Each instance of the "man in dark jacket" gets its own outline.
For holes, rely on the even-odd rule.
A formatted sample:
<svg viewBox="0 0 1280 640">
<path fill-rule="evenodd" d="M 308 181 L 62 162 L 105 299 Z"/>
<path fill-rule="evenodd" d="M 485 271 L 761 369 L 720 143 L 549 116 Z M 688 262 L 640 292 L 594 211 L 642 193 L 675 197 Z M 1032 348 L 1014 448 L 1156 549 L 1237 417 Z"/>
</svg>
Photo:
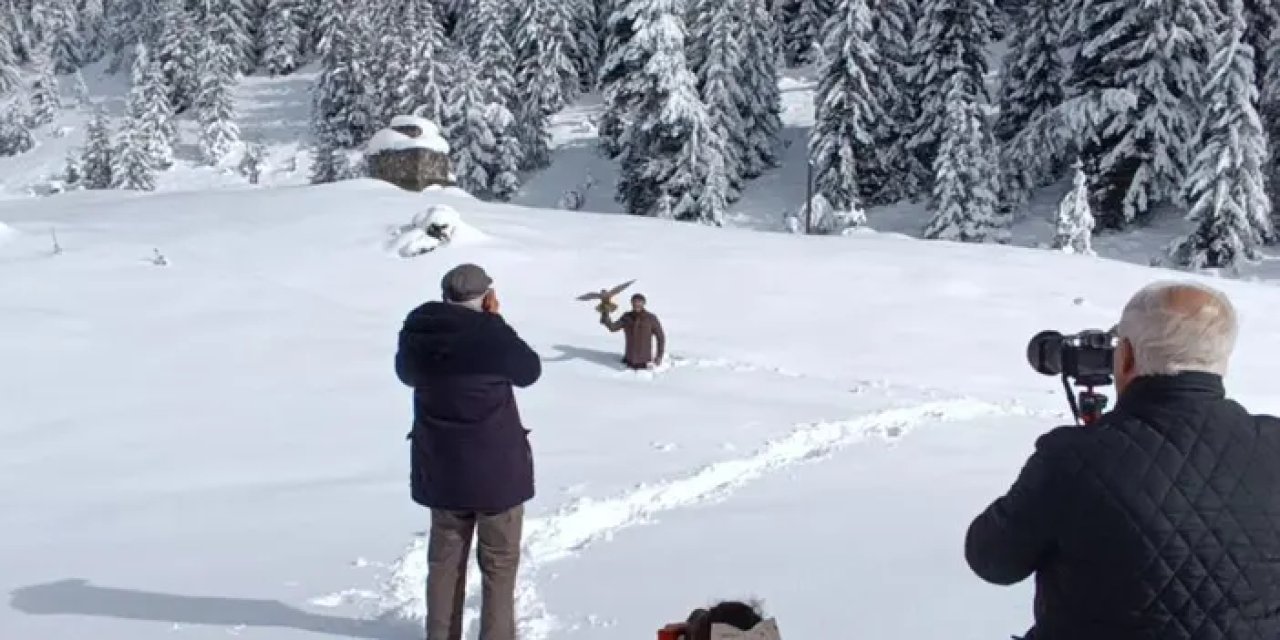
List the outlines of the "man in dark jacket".
<svg viewBox="0 0 1280 640">
<path fill-rule="evenodd" d="M 540 379 L 541 359 L 499 315 L 499 305 L 489 277 L 479 266 L 464 264 L 448 272 L 442 282 L 444 302 L 429 302 L 410 312 L 400 333 L 395 371 L 402 382 L 414 389 L 414 423 L 411 435 L 411 488 L 414 501 L 431 509 L 427 588 L 427 640 L 461 640 L 466 562 L 474 536 L 478 535 L 478 564 L 484 575 L 479 639 L 484 640 L 515 640 L 515 582 L 519 562 L 524 503 L 534 497 L 534 473 L 531 449 L 517 407 L 513 387 L 528 387 Z"/>
<path fill-rule="evenodd" d="M 662 364 L 665 353 L 665 334 L 661 323 L 656 315 L 646 309 L 646 298 L 638 293 L 631 297 L 632 310 L 624 313 L 616 322 L 611 319 L 608 310 L 602 310 L 600 323 L 611 332 L 623 331 L 625 340 L 622 362 L 628 368 L 638 370 L 645 369 Z M 655 339 L 657 349 L 656 358 L 653 351 Z"/>
<path fill-rule="evenodd" d="M 1012 488 L 975 519 L 966 538 L 966 559 L 977 575 L 995 584 L 1014 584 L 1036 574 L 1034 640 L 1244 640 L 1280 638 L 1280 421 L 1268 416 L 1254 416 L 1224 394 L 1223 378 L 1236 337 L 1237 323 L 1232 305 L 1221 293 L 1195 284 L 1158 283 L 1139 292 L 1126 306 L 1116 330 L 1115 375 L 1118 398 L 1116 408 L 1090 427 L 1060 427 L 1041 437 Z"/>
</svg>

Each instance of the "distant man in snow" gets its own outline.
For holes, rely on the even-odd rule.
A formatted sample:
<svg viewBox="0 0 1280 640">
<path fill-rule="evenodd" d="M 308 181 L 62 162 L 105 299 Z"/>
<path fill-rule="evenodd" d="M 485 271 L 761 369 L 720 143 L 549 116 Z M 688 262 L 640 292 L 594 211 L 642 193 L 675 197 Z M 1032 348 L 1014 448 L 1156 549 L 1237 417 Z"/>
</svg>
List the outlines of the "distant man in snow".
<svg viewBox="0 0 1280 640">
<path fill-rule="evenodd" d="M 442 282 L 443 302 L 427 302 L 409 314 L 400 333 L 395 368 L 400 381 L 414 389 L 414 422 L 411 434 L 411 490 L 414 501 L 431 509 L 427 587 L 427 640 L 461 640 L 465 577 L 473 537 L 478 537 L 478 563 L 483 575 L 480 640 L 515 640 L 515 591 L 525 503 L 534 497 L 534 472 L 531 448 L 517 408 L 513 387 L 529 387 L 541 377 L 541 359 L 499 315 L 499 304 L 489 276 L 477 265 L 463 264 L 446 273 Z"/>
<path fill-rule="evenodd" d="M 1060 427 L 1042 436 L 1011 489 L 972 521 L 965 543 L 967 562 L 982 579 L 1006 586 L 1036 575 L 1035 626 L 1026 637 L 1038 640 L 1237 640 L 1280 637 L 1280 419 L 1254 415 L 1226 397 L 1223 380 L 1237 336 L 1237 316 L 1227 297 L 1199 284 L 1157 283 L 1138 292 L 1128 303 L 1115 330 L 1114 375 L 1118 396 L 1117 406 L 1090 427 Z"/>
<path fill-rule="evenodd" d="M 611 332 L 623 331 L 625 339 L 624 355 L 621 362 L 629 368 L 639 370 L 661 365 L 665 354 L 665 335 L 661 323 L 656 315 L 646 309 L 646 297 L 638 293 L 631 297 L 632 311 L 625 312 L 617 321 L 613 321 L 607 308 L 601 311 L 601 323 Z M 655 339 L 657 347 L 656 358 L 653 350 Z"/>
</svg>

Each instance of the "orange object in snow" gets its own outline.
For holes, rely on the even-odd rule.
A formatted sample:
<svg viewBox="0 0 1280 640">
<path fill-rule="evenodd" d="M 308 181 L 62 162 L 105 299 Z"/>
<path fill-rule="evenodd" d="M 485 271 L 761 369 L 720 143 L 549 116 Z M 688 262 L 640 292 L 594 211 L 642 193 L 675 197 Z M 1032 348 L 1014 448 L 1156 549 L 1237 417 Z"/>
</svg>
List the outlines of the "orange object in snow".
<svg viewBox="0 0 1280 640">
<path fill-rule="evenodd" d="M 683 623 L 671 623 L 658 630 L 657 636 L 657 640 L 686 640 L 687 625 Z"/>
</svg>

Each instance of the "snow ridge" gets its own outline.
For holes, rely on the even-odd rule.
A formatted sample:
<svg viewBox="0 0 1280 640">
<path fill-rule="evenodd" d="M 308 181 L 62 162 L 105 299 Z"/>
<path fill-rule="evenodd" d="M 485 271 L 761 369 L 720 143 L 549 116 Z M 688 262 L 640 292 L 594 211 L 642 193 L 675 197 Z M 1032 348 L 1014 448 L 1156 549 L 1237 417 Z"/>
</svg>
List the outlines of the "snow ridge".
<svg viewBox="0 0 1280 640">
<path fill-rule="evenodd" d="M 876 439 L 892 443 L 917 426 L 931 422 L 958 422 L 989 416 L 1026 415 L 1037 414 L 1012 404 L 996 404 L 970 398 L 928 402 L 875 412 L 845 420 L 800 424 L 788 435 L 768 442 L 752 455 L 711 464 L 689 474 L 652 484 L 643 484 L 626 493 L 607 499 L 581 499 L 571 502 L 554 513 L 527 521 L 518 593 L 518 621 L 521 636 L 530 640 L 546 640 L 557 623 L 536 593 L 537 575 L 548 565 L 576 554 L 622 530 L 653 522 L 661 512 L 712 503 L 724 499 L 743 486 L 770 473 L 825 457 L 855 443 Z M 426 535 L 417 535 L 393 567 L 378 604 L 384 617 L 419 621 L 425 619 Z M 476 592 L 480 576 L 474 562 L 468 575 L 468 592 Z M 473 605 L 467 612 L 468 625 L 477 615 Z"/>
</svg>

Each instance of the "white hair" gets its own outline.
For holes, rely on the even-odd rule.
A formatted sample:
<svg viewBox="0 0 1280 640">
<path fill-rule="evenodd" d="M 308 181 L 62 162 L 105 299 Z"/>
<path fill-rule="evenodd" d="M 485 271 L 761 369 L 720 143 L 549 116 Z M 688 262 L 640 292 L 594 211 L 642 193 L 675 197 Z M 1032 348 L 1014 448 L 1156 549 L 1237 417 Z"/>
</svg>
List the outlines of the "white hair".
<svg viewBox="0 0 1280 640">
<path fill-rule="evenodd" d="M 1236 312 L 1228 298 L 1222 293 L 1212 288 L 1194 283 L 1165 281 L 1149 285 L 1135 294 L 1125 307 L 1116 330 L 1118 337 L 1128 340 L 1133 350 L 1137 376 L 1172 375 L 1187 371 L 1199 371 L 1225 375 L 1238 333 Z M 1208 300 L 1195 304 L 1179 304 L 1177 294 L 1191 291 L 1207 296 Z"/>
</svg>

